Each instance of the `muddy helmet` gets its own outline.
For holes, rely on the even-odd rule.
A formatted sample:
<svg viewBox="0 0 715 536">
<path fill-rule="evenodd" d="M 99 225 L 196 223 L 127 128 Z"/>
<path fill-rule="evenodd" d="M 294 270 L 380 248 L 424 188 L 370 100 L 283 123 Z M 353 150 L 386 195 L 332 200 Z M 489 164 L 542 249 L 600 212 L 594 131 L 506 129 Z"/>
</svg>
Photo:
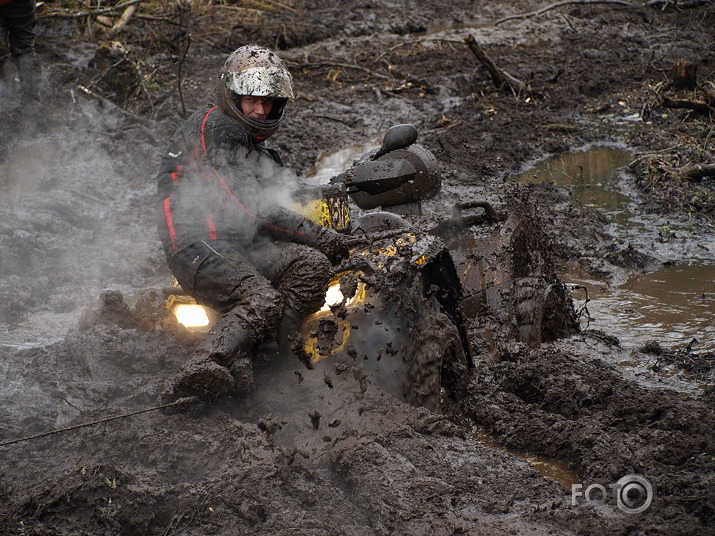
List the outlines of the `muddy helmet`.
<svg viewBox="0 0 715 536">
<path fill-rule="evenodd" d="M 218 97 L 219 105 L 226 114 L 242 123 L 249 135 L 260 143 L 274 133 L 281 123 L 286 102 L 294 97 L 292 78 L 284 62 L 270 50 L 254 45 L 248 45 L 239 48 L 229 55 L 221 68 L 218 86 Z M 275 102 L 266 120 L 247 117 L 241 110 L 240 101 L 242 96 L 271 97 Z"/>
</svg>

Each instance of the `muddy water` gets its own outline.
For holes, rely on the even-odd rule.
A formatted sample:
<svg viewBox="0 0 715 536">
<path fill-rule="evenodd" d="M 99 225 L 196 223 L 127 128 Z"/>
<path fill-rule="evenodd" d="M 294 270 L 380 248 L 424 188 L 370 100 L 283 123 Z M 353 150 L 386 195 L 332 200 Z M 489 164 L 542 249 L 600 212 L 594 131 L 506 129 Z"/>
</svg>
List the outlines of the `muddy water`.
<svg viewBox="0 0 715 536">
<path fill-rule="evenodd" d="M 465 431 L 467 435 L 479 443 L 489 447 L 499 449 L 507 452 L 527 462 L 541 475 L 550 478 L 570 490 L 572 485 L 581 483 L 578 475 L 571 471 L 567 463 L 552 460 L 519 452 L 512 449 L 506 449 L 500 446 L 490 433 L 482 427 L 474 423 L 474 421 L 467 417 L 459 417 L 455 420 Z"/>
<path fill-rule="evenodd" d="M 705 243 L 695 238 L 695 222 L 677 221 L 638 214 L 637 193 L 629 187 L 629 178 L 624 169 L 633 158 L 633 154 L 623 148 L 614 146 L 597 146 L 578 153 L 559 155 L 540 163 L 522 175 L 520 182 L 553 182 L 557 185 L 571 189 L 576 202 L 599 211 L 610 221 L 609 230 L 614 236 L 666 262 L 660 269 L 650 274 L 634 276 L 618 287 L 610 287 L 601 281 L 596 281 L 573 269 L 562 276 L 566 282 L 587 287 L 589 301 L 586 305 L 591 316 L 582 316 L 582 321 L 590 327 L 600 329 L 618 337 L 625 346 L 635 348 L 650 340 L 656 340 L 673 349 L 685 348 L 694 338 L 698 341 L 693 351 L 715 351 L 715 270 L 712 241 Z M 582 290 L 573 295 L 577 302 L 584 305 L 586 295 Z"/>
<path fill-rule="evenodd" d="M 575 268 L 562 276 L 566 282 L 587 286 L 589 301 L 586 305 L 591 317 L 582 319 L 590 328 L 599 329 L 617 336 L 625 347 L 637 348 L 649 341 L 654 340 L 669 348 L 682 349 L 696 339 L 691 348 L 696 352 L 715 351 L 715 292 L 713 274 L 715 268 L 711 265 L 696 264 L 664 266 L 654 273 L 634 277 L 620 287 L 608 289 L 597 282 L 589 279 Z M 584 290 L 576 289 L 573 294 L 575 302 L 583 304 L 586 297 Z"/>
</svg>

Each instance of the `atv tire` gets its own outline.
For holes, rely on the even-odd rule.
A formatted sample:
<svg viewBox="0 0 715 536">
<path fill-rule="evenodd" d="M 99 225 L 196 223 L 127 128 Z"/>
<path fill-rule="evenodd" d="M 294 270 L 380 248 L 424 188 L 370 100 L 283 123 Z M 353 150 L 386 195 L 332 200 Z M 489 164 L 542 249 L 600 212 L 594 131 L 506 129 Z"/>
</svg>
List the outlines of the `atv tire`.
<svg viewBox="0 0 715 536">
<path fill-rule="evenodd" d="M 421 309 L 419 317 L 410 328 L 410 339 L 405 356 L 407 368 L 402 390 L 405 400 L 417 406 L 422 406 L 432 411 L 450 414 L 455 403 L 465 395 L 469 376 L 469 369 L 466 356 L 457 327 L 448 315 L 444 313 L 436 297 L 430 297 Z"/>
</svg>

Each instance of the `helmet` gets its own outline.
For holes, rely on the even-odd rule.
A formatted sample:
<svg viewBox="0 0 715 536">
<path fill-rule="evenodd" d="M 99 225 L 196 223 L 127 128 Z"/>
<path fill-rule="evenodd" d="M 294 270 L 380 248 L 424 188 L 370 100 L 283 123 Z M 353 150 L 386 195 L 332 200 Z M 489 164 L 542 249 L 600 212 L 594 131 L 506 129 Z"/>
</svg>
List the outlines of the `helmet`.
<svg viewBox="0 0 715 536">
<path fill-rule="evenodd" d="M 262 141 L 274 133 L 281 123 L 286 102 L 294 97 L 292 78 L 284 62 L 268 49 L 253 45 L 248 45 L 239 48 L 229 55 L 221 68 L 218 85 L 218 97 L 219 105 L 226 114 L 242 123 L 249 135 L 257 141 Z M 274 98 L 274 103 L 270 113 L 265 120 L 248 117 L 241 111 L 240 100 L 243 95 Z"/>
</svg>

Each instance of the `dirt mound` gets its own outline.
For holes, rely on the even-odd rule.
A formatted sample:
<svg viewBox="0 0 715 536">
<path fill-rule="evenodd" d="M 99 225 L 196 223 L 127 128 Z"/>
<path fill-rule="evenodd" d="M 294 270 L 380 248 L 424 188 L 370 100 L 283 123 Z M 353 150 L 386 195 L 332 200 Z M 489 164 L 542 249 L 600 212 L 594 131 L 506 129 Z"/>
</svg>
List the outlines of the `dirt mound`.
<svg viewBox="0 0 715 536">
<path fill-rule="evenodd" d="M 623 380 L 619 371 L 603 367 L 602 361 L 593 359 L 583 348 L 570 350 L 555 344 L 521 357 L 515 361 L 483 366 L 471 384 L 470 395 L 465 401 L 465 412 L 497 435 L 500 443 L 520 451 L 530 451 L 547 457 L 568 461 L 586 483 L 615 482 L 625 474 L 648 474 L 655 493 L 657 508 L 639 518 L 640 527 L 656 530 L 660 522 L 660 515 L 681 515 L 678 532 L 684 534 L 700 531 L 699 526 L 709 523 L 713 516 L 713 474 L 710 457 L 714 438 L 712 400 L 685 399 L 674 392 L 645 389 Z M 589 346 L 608 352 L 607 338 L 598 333 L 585 332 L 583 341 Z"/>
</svg>

